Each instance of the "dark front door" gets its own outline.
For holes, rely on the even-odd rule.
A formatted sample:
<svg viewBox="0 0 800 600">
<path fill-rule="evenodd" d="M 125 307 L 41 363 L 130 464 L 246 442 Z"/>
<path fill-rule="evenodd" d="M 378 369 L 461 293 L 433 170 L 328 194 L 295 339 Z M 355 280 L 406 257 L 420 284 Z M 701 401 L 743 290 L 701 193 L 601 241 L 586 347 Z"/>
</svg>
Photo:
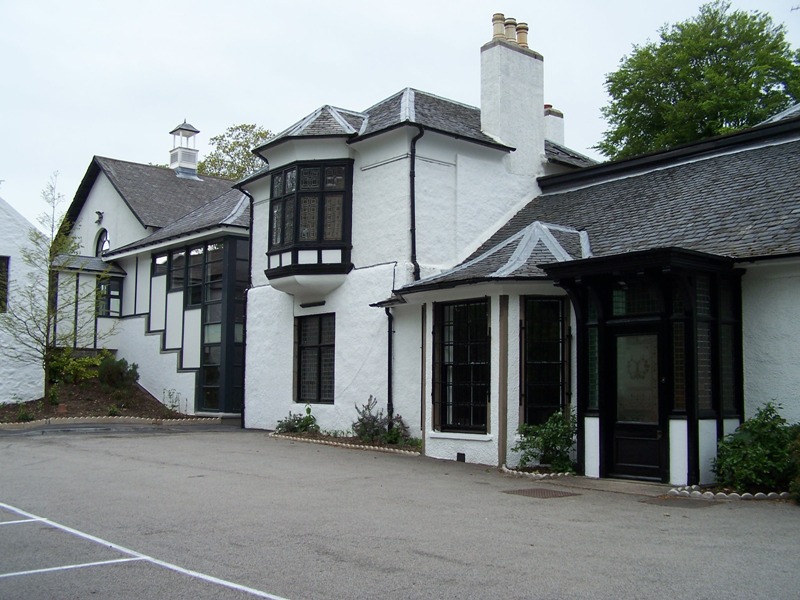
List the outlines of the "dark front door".
<svg viewBox="0 0 800 600">
<path fill-rule="evenodd" d="M 659 387 L 658 333 L 618 333 L 613 336 L 614 396 L 609 417 L 609 426 L 607 430 L 610 440 L 606 446 L 609 450 L 608 463 L 610 476 L 663 480 L 665 468 L 664 449 L 667 441 L 662 426 Z"/>
</svg>

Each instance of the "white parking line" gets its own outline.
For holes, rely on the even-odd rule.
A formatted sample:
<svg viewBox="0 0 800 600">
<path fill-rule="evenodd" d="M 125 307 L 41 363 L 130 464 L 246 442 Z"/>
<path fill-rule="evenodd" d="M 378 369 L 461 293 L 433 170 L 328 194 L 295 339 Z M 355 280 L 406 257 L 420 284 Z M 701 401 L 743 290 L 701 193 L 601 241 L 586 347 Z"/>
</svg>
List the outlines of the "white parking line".
<svg viewBox="0 0 800 600">
<path fill-rule="evenodd" d="M 5 578 L 26 575 L 43 573 L 61 571 L 96 566 L 128 562 L 145 560 L 144 558 L 136 557 L 130 558 L 114 559 L 112 560 L 61 566 L 9 573 L 0 574 L 0 579 Z"/>
<path fill-rule="evenodd" d="M 6 521 L 0 522 L 0 526 L 4 525 L 8 525 L 24 523 L 33 522 L 39 521 L 39 519 L 22 519 L 20 520 L 10 521 Z"/>
<path fill-rule="evenodd" d="M 201 580 L 270 600 L 288 600 L 288 599 L 222 579 L 175 565 L 135 551 L 103 539 L 30 513 L 7 504 L 0 502 L 0 509 L 4 509 L 27 518 L 15 522 L 22 523 L 36 521 L 115 550 L 133 558 L 106 561 L 81 565 L 69 565 L 38 570 L 4 574 L 0 574 L 0 578 L 42 572 L 54 571 L 140 560 Z M 5 522 L 9 524 L 13 522 Z"/>
</svg>

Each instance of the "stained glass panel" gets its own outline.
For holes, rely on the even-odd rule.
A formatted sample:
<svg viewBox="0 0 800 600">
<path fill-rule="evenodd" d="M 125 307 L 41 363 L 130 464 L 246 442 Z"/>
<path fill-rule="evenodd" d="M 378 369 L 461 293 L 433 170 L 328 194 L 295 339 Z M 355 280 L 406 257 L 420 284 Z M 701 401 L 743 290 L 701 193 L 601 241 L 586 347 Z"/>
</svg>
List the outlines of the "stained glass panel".
<svg viewBox="0 0 800 600">
<path fill-rule="evenodd" d="M 317 240 L 318 214 L 318 198 L 315 196 L 301 196 L 300 201 L 299 240 L 300 241 L 313 241 Z"/>
<path fill-rule="evenodd" d="M 345 167 L 341 166 L 334 167 L 325 167 L 325 190 L 343 190 L 345 186 Z"/>
<path fill-rule="evenodd" d="M 316 190 L 320 188 L 320 168 L 300 168 L 300 191 L 311 190 Z"/>
<path fill-rule="evenodd" d="M 343 195 L 328 195 L 325 199 L 325 212 L 324 235 L 324 240 L 342 240 L 342 225 Z"/>
<path fill-rule="evenodd" d="M 272 197 L 277 198 L 283 195 L 283 173 L 279 173 L 272 176 Z"/>
<path fill-rule="evenodd" d="M 288 193 L 294 192 L 296 189 L 296 176 L 297 174 L 296 169 L 291 169 L 285 172 L 285 192 Z"/>
</svg>

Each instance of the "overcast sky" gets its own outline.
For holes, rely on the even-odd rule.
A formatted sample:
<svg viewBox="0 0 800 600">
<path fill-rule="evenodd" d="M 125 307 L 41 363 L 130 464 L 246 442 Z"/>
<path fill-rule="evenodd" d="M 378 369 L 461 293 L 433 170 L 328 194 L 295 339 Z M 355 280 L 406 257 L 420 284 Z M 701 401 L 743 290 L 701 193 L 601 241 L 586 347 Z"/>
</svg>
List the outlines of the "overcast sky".
<svg viewBox="0 0 800 600">
<path fill-rule="evenodd" d="M 256 123 L 277 133 L 324 104 L 361 111 L 408 86 L 468 104 L 479 106 L 479 47 L 491 39 L 491 16 L 496 11 L 530 24 L 529 46 L 545 56 L 545 100 L 565 113 L 566 145 L 590 155 L 605 128 L 599 110 L 606 102 L 604 77 L 634 45 L 656 39 L 659 26 L 695 16 L 701 0 L 562 0 L 545 2 L 530 0 L 407 0 L 403 2 L 332 0 L 137 0 L 133 2 L 74 0 L 0 0 L 0 181 L 0 195 L 32 222 L 45 209 L 39 197 L 52 172 L 59 171 L 58 190 L 70 201 L 94 154 L 141 163 L 166 163 L 173 138 L 167 133 L 185 119 L 201 131 L 197 138 L 202 157 L 209 138 L 238 123 Z M 733 0 L 734 8 L 765 11 L 786 25 L 793 48 L 800 44 L 800 0 Z"/>
</svg>

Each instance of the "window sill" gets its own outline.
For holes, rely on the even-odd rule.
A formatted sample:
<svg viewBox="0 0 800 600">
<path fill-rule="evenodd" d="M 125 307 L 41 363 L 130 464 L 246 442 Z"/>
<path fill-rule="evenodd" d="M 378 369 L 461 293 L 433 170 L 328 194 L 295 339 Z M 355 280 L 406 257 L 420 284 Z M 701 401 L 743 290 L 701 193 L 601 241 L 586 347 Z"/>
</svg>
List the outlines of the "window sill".
<svg viewBox="0 0 800 600">
<path fill-rule="evenodd" d="M 428 438 L 431 439 L 460 440 L 464 440 L 482 442 L 490 442 L 494 439 L 492 434 L 481 434 L 475 433 L 475 434 L 464 432 L 445 432 L 433 431 L 428 433 Z"/>
</svg>

